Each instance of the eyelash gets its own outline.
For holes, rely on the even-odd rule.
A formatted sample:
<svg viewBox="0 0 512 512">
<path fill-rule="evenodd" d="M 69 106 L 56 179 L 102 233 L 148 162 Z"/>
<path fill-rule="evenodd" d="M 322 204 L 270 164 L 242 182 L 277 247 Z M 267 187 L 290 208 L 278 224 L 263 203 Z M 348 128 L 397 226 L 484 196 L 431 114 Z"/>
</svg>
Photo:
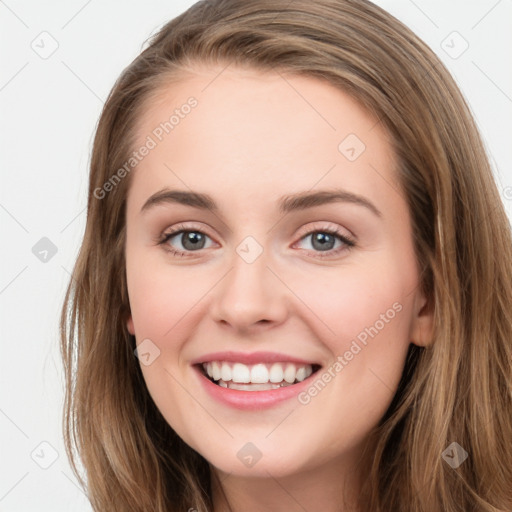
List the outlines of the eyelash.
<svg viewBox="0 0 512 512">
<path fill-rule="evenodd" d="M 307 251 L 310 252 L 314 252 L 317 257 L 321 258 L 332 257 L 342 251 L 349 251 L 356 246 L 354 239 L 343 234 L 336 229 L 328 228 L 317 229 L 319 228 L 309 231 L 300 237 L 299 241 L 313 234 L 318 233 L 328 234 L 337 238 L 346 245 L 344 247 L 340 247 L 336 249 L 331 249 L 327 251 Z M 172 254 L 173 256 L 188 257 L 193 253 L 198 251 L 183 251 L 176 249 L 169 245 L 165 245 L 170 239 L 179 234 L 187 232 L 200 233 L 206 236 L 209 236 L 199 229 L 183 225 L 178 225 L 176 228 L 169 232 L 161 234 L 161 238 L 157 242 L 158 245 L 162 245 L 166 251 Z"/>
</svg>

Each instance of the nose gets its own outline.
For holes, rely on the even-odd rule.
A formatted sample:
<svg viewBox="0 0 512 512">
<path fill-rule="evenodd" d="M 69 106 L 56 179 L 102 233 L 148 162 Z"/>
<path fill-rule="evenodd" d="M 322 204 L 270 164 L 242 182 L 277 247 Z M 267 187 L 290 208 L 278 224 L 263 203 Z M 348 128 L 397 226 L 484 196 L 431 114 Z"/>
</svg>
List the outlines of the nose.
<svg viewBox="0 0 512 512">
<path fill-rule="evenodd" d="M 214 321 L 241 333 L 245 334 L 278 325 L 286 320 L 288 312 L 287 288 L 276 276 L 276 270 L 268 268 L 265 250 L 255 261 L 249 263 L 237 254 L 233 256 L 231 269 L 216 287 L 210 311 L 213 317 Z"/>
</svg>

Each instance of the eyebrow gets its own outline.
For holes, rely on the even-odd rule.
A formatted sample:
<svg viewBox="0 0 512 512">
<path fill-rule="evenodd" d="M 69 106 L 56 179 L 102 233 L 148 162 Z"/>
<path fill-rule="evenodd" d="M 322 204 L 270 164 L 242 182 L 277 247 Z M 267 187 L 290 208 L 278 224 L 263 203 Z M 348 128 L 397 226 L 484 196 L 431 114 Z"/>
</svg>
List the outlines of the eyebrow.
<svg viewBox="0 0 512 512">
<path fill-rule="evenodd" d="M 285 196 L 281 198 L 278 203 L 279 211 L 284 214 L 294 211 L 303 210 L 321 205 L 339 202 L 345 202 L 359 205 L 365 207 L 378 217 L 382 217 L 382 213 L 374 204 L 364 197 L 342 189 L 320 191 L 312 192 L 308 191 Z M 173 190 L 164 188 L 150 196 L 141 208 L 141 213 L 145 212 L 158 205 L 171 204 L 175 203 L 189 206 L 200 209 L 209 210 L 215 213 L 219 211 L 219 207 L 211 196 L 207 194 L 189 191 Z"/>
</svg>

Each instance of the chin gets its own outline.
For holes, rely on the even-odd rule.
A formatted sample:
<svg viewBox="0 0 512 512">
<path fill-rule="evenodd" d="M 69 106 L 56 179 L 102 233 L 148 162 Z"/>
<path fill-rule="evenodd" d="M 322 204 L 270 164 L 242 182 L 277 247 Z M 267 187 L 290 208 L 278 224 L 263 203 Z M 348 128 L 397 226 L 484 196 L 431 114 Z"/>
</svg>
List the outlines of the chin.
<svg viewBox="0 0 512 512">
<path fill-rule="evenodd" d="M 218 470 L 230 476 L 261 478 L 267 478 L 271 477 L 278 478 L 286 477 L 302 471 L 311 464 L 311 461 L 297 458 L 298 453 L 297 447 L 303 443 L 290 442 L 291 453 L 284 452 L 276 446 L 259 449 L 255 443 L 246 442 L 240 448 L 237 442 L 230 446 L 219 446 L 219 451 L 208 451 L 200 452 L 209 463 Z"/>
</svg>

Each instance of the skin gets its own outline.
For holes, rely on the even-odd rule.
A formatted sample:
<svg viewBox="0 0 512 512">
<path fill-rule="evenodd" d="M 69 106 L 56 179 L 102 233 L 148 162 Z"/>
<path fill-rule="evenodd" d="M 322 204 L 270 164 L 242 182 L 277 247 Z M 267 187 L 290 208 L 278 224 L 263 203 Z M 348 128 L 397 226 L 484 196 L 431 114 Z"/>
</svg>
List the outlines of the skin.
<svg viewBox="0 0 512 512">
<path fill-rule="evenodd" d="M 410 342 L 423 347 L 431 342 L 432 318 L 419 287 L 419 275 L 413 249 L 410 213 L 395 176 L 396 161 L 387 135 L 377 121 L 343 92 L 327 83 L 313 78 L 230 67 L 197 67 L 191 75 L 161 91 L 146 109 L 137 131 L 139 143 L 192 95 L 199 103 L 134 169 L 127 202 L 126 270 L 131 311 L 127 326 L 139 344 L 148 337 L 161 353 L 149 366 L 140 364 L 150 395 L 172 428 L 210 462 L 234 511 L 356 510 L 360 480 L 354 468 L 370 430 L 379 423 L 396 392 Z M 282 352 L 322 364 L 321 373 L 347 352 L 356 336 L 372 325 L 397 302 L 402 308 L 347 364 L 307 405 L 292 399 L 263 411 L 243 411 L 218 403 L 205 392 L 190 362 L 204 354 L 225 350 Z M 288 194 L 340 188 L 363 196 L 381 210 L 381 218 L 359 204 L 335 202 L 282 215 L 276 206 L 279 198 Z M 219 213 L 174 203 L 160 205 L 141 213 L 142 206 L 150 196 L 164 187 L 210 194 L 219 206 Z M 174 256 L 157 243 L 158 238 L 180 224 L 207 235 L 204 249 L 189 250 L 189 256 Z M 308 234 L 328 227 L 354 239 L 357 245 L 349 249 L 339 240 L 325 259 Z M 349 161 L 337 148 L 347 134 L 355 134 L 367 147 L 355 161 Z M 235 250 L 246 236 L 252 236 L 264 250 L 253 263 L 247 263 Z M 263 454 L 256 464 L 247 468 L 236 455 L 250 441 Z M 218 486 L 214 486 L 215 512 L 229 510 Z M 183 251 L 181 234 L 166 243 Z M 341 508 L 343 489 L 349 497 L 347 505 Z"/>
</svg>

